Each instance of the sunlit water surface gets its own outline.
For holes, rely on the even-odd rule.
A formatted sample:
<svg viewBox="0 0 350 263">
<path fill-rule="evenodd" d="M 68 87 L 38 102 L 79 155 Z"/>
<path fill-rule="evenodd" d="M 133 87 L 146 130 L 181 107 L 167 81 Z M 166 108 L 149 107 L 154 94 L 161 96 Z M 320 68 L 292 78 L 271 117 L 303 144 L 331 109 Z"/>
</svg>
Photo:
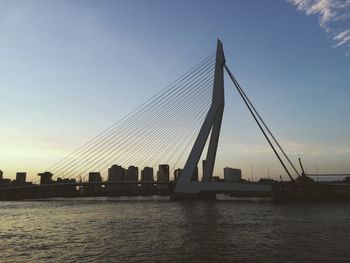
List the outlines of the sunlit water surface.
<svg viewBox="0 0 350 263">
<path fill-rule="evenodd" d="M 229 200 L 210 202 L 170 202 L 167 197 L 137 197 L 133 198 L 92 198 L 70 199 L 51 199 L 36 201 L 8 202 L 0 202 L 0 262 L 7 262 L 218 262 L 350 262 L 350 204 L 345 203 L 339 204 L 277 205 L 261 199 Z"/>
</svg>

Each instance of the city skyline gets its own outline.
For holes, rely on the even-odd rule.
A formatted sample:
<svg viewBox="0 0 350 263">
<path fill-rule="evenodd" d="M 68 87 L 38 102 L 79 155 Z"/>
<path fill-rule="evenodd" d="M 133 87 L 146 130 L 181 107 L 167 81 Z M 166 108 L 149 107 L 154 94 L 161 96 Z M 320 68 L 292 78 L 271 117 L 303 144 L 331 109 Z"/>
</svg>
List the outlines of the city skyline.
<svg viewBox="0 0 350 263">
<path fill-rule="evenodd" d="M 3 99 L 0 107 L 2 119 L 0 159 L 2 169 L 7 177 L 14 178 L 16 171 L 26 171 L 29 176 L 42 172 L 116 121 L 124 116 L 175 79 L 203 57 L 213 51 L 216 38 L 220 37 L 224 43 L 227 62 L 295 163 L 300 154 L 310 173 L 315 172 L 317 167 L 320 172 L 349 172 L 350 144 L 348 137 L 350 126 L 347 120 L 350 110 L 348 86 L 350 71 L 346 33 L 330 37 L 326 25 L 331 23 L 330 18 L 318 17 L 318 12 L 310 13 L 305 5 L 294 6 L 298 1 L 274 2 L 274 10 L 269 9 L 272 2 L 250 4 L 239 1 L 235 4 L 226 2 L 216 5 L 208 1 L 197 7 L 192 1 L 188 11 L 184 11 L 185 1 L 178 4 L 154 2 L 147 5 L 141 2 L 139 8 L 124 2 L 105 2 L 101 4 L 63 1 L 59 3 L 18 2 L 14 4 L 2 2 L 1 47 L 3 60 L 0 64 L 4 77 L 0 83 Z M 268 172 L 278 177 L 282 170 L 269 147 L 226 80 L 226 106 L 214 175 L 221 174 L 224 166 L 242 168 L 244 178 L 250 177 L 252 165 L 256 177 L 266 177 Z M 176 22 L 189 27 L 185 29 L 175 23 L 166 21 L 166 15 L 181 15 L 183 20 Z M 198 29 L 198 23 L 203 22 L 207 26 L 195 36 L 190 36 L 192 28 L 190 22 Z M 247 19 L 239 14 L 243 9 L 252 11 Z M 189 20 L 192 11 L 199 22 Z M 236 16 L 230 15 L 225 4 Z M 244 23 L 245 33 L 239 28 Z M 121 18 L 128 22 L 121 23 Z"/>
</svg>

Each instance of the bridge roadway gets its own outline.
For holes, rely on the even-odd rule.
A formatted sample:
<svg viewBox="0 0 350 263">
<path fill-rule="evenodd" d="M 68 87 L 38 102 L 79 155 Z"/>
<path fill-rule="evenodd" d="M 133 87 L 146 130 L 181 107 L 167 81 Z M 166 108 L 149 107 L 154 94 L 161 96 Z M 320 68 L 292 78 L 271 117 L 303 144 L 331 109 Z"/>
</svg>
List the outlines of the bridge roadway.
<svg viewBox="0 0 350 263">
<path fill-rule="evenodd" d="M 248 183 L 250 182 L 242 183 L 218 182 L 189 182 L 189 189 L 198 189 L 198 194 L 203 193 L 205 194 L 208 193 L 212 195 L 217 194 L 230 194 L 240 196 L 269 196 L 271 192 L 271 185 L 262 184 L 256 183 Z M 168 194 L 172 195 L 173 188 L 175 187 L 176 182 L 172 181 L 156 182 L 158 181 L 113 181 L 109 182 L 86 182 L 64 183 L 41 184 L 37 184 L 0 188 L 0 195 L 5 195 L 17 192 L 25 192 L 29 191 L 31 192 L 35 192 L 47 189 L 56 189 L 68 187 L 78 187 L 89 188 L 92 186 L 99 186 L 120 185 L 164 185 L 169 186 L 167 189 Z M 55 193 L 61 193 L 59 191 Z M 157 195 L 157 192 L 153 193 Z M 163 192 L 161 194 L 165 195 Z"/>
<path fill-rule="evenodd" d="M 47 188 L 65 186 L 83 186 L 112 185 L 123 185 L 128 184 L 147 185 L 151 184 L 156 185 L 167 185 L 173 183 L 172 181 L 165 182 L 149 181 L 116 181 L 106 182 L 101 181 L 103 182 L 85 182 L 65 183 L 59 183 L 55 182 L 50 184 L 32 184 L 17 186 L 2 188 L 0 188 L 0 191 L 3 190 L 19 189 L 36 188 Z"/>
<path fill-rule="evenodd" d="M 64 183 L 38 184 L 32 184 L 2 188 L 0 190 L 6 190 L 39 187 L 47 187 L 72 186 L 77 186 L 106 185 L 123 185 L 128 184 L 147 185 L 151 184 L 156 185 L 168 185 L 174 183 L 174 181 L 111 181 L 109 182 L 103 181 L 101 182 L 86 182 Z M 251 183 L 247 182 L 248 183 L 214 182 L 190 182 L 189 184 L 195 185 L 210 186 L 211 189 L 208 188 L 206 191 L 220 192 L 220 189 L 224 189 L 226 191 L 266 191 L 266 192 L 271 190 L 271 186 L 266 184 L 255 183 Z"/>
</svg>

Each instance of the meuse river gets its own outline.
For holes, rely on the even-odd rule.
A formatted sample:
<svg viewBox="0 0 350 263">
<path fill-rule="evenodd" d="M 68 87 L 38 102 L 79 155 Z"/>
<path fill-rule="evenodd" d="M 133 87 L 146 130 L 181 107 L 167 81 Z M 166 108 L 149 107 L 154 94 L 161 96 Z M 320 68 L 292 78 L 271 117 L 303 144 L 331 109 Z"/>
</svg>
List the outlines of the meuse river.
<svg viewBox="0 0 350 263">
<path fill-rule="evenodd" d="M 0 202 L 0 262 L 182 262 L 350 262 L 350 203 L 342 203 L 278 205 L 262 199 L 242 199 L 211 202 L 170 202 L 167 197 L 139 197 L 117 198 L 89 198 L 51 199 L 36 201 Z"/>
</svg>

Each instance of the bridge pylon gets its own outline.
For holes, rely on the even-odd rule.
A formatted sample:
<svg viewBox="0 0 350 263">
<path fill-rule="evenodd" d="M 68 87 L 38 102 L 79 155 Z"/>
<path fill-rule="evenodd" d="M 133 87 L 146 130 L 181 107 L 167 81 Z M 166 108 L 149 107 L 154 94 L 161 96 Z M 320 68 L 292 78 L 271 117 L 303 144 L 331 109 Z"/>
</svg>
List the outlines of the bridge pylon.
<svg viewBox="0 0 350 263">
<path fill-rule="evenodd" d="M 174 192 L 171 196 L 173 200 L 186 199 L 209 199 L 214 199 L 217 193 L 229 193 L 233 191 L 250 191 L 269 190 L 269 187 L 263 187 L 252 184 L 217 182 L 212 181 L 213 172 L 214 168 L 219 138 L 225 103 L 224 94 L 224 75 L 225 59 L 222 42 L 218 38 L 217 42 L 216 57 L 214 77 L 212 99 L 211 105 L 187 160 L 182 173 L 177 182 Z M 205 146 L 210 134 L 210 137 L 205 161 L 203 167 L 203 175 L 201 181 L 194 181 L 193 178 Z"/>
</svg>

